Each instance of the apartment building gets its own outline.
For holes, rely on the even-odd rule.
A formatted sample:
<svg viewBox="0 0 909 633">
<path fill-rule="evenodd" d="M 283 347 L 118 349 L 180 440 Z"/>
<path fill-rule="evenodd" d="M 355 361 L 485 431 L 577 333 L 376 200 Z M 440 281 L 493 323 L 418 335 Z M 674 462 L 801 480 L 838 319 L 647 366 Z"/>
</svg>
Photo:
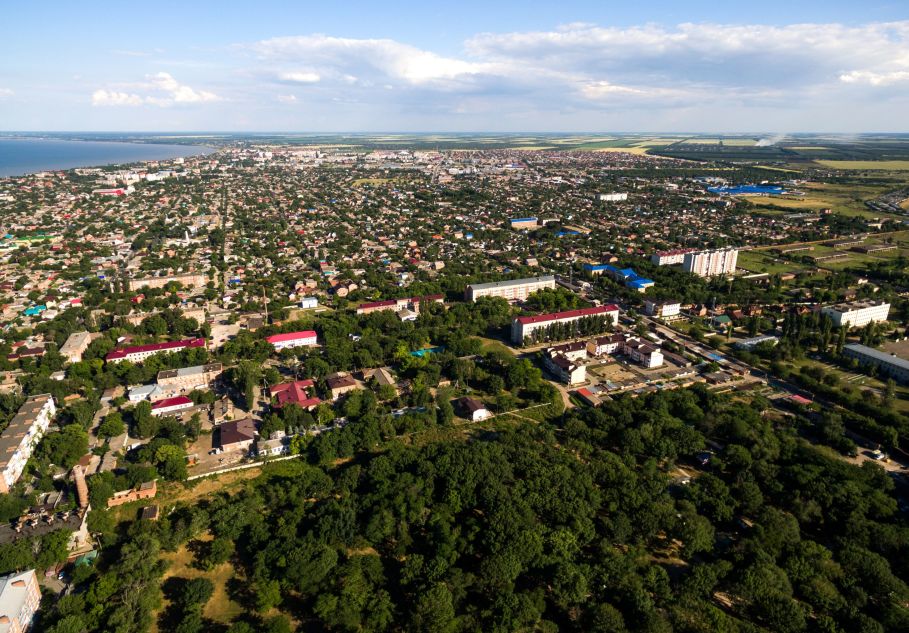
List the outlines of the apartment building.
<svg viewBox="0 0 909 633">
<path fill-rule="evenodd" d="M 120 362 L 125 360 L 135 363 L 140 363 L 149 357 L 161 353 L 172 353 L 182 351 L 191 348 L 205 348 L 205 339 L 199 338 L 168 342 L 126 347 L 111 352 L 104 358 L 108 362 Z"/>
<path fill-rule="evenodd" d="M 86 331 L 75 332 L 70 335 L 61 347 L 59 353 L 71 363 L 80 362 L 84 353 L 92 341 L 92 334 Z"/>
<path fill-rule="evenodd" d="M 56 412 L 56 407 L 52 395 L 42 394 L 29 397 L 0 436 L 0 493 L 8 493 L 11 487 L 18 481 L 33 450 L 44 434 Z"/>
<path fill-rule="evenodd" d="M 223 371 L 221 363 L 210 363 L 210 364 L 160 371 L 156 378 L 157 385 L 171 392 L 182 392 L 209 388 Z"/>
<path fill-rule="evenodd" d="M 645 300 L 644 304 L 645 314 L 658 318 L 665 319 L 671 319 L 680 316 L 681 304 L 677 301 L 659 301 Z"/>
<path fill-rule="evenodd" d="M 487 296 L 504 298 L 510 302 L 515 301 L 522 301 L 535 292 L 542 289 L 553 289 L 557 286 L 553 275 L 530 278 L 468 285 L 465 294 L 465 300 L 475 302 L 478 298 Z"/>
<path fill-rule="evenodd" d="M 611 303 L 607 305 L 540 315 L 520 317 L 515 318 L 512 323 L 512 341 L 517 344 L 521 343 L 536 330 L 548 327 L 555 323 L 570 323 L 586 317 L 599 316 L 604 316 L 611 320 L 613 326 L 618 324 L 619 308 Z"/>
<path fill-rule="evenodd" d="M 887 321 L 891 304 L 883 301 L 858 301 L 837 304 L 823 307 L 821 313 L 831 318 L 835 327 L 859 328 L 871 323 Z"/>
<path fill-rule="evenodd" d="M 694 251 L 694 249 L 675 249 L 673 250 L 667 250 L 653 253 L 650 258 L 652 263 L 658 266 L 678 265 L 683 264 L 686 255 Z"/>
<path fill-rule="evenodd" d="M 359 315 L 386 310 L 392 310 L 396 312 L 407 310 L 419 314 L 421 303 L 444 303 L 444 296 L 440 294 L 435 294 L 422 297 L 413 297 L 387 300 L 365 303 L 357 307 L 356 312 Z"/>
<path fill-rule="evenodd" d="M 29 629 L 33 618 L 39 607 L 41 594 L 35 569 L 13 573 L 0 577 L 0 633 L 23 633 Z"/>
<path fill-rule="evenodd" d="M 682 265 L 684 271 L 703 277 L 708 277 L 735 273 L 738 253 L 737 249 L 719 249 L 708 251 L 690 252 L 685 254 Z"/>
</svg>

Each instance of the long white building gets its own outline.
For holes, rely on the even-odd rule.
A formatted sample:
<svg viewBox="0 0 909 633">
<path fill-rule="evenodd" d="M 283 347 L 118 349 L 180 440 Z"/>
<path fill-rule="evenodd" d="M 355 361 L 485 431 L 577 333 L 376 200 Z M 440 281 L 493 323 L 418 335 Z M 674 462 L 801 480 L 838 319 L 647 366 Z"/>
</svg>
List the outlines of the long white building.
<svg viewBox="0 0 909 633">
<path fill-rule="evenodd" d="M 685 253 L 681 268 L 687 272 L 703 277 L 708 277 L 735 273 L 738 251 L 734 249 L 720 249 L 716 250 Z"/>
<path fill-rule="evenodd" d="M 52 396 L 48 394 L 30 396 L 0 435 L 0 493 L 8 493 L 10 489 L 19 479 L 35 447 L 43 436 L 56 412 L 56 407 Z"/>
<path fill-rule="evenodd" d="M 465 300 L 475 302 L 478 298 L 487 296 L 504 298 L 509 301 L 522 301 L 535 292 L 542 289 L 553 289 L 557 286 L 553 275 L 538 277 L 496 282 L 468 285 L 465 292 Z"/>
<path fill-rule="evenodd" d="M 821 313 L 831 318 L 835 327 L 860 328 L 874 322 L 882 322 L 887 320 L 891 304 L 881 301 L 865 301 L 844 303 L 822 307 Z"/>
<path fill-rule="evenodd" d="M 533 316 L 518 317 L 513 320 L 512 327 L 512 341 L 517 344 L 521 343 L 537 329 L 545 328 L 555 323 L 570 323 L 586 317 L 599 316 L 604 316 L 611 320 L 613 326 L 617 325 L 619 316 L 619 308 L 611 304 L 607 305 Z"/>
</svg>

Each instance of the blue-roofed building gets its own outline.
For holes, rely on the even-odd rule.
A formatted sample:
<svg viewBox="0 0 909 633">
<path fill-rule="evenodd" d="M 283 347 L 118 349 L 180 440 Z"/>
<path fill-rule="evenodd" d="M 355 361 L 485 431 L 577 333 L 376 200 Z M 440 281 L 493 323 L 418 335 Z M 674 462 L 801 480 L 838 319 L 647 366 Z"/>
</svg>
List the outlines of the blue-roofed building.
<svg viewBox="0 0 909 633">
<path fill-rule="evenodd" d="M 513 229 L 527 229 L 536 228 L 539 226 L 537 217 L 525 217 L 523 218 L 513 218 L 509 220 L 510 226 Z"/>
<path fill-rule="evenodd" d="M 36 316 L 42 314 L 46 309 L 46 305 L 36 305 L 26 309 L 24 312 L 24 316 Z"/>
</svg>

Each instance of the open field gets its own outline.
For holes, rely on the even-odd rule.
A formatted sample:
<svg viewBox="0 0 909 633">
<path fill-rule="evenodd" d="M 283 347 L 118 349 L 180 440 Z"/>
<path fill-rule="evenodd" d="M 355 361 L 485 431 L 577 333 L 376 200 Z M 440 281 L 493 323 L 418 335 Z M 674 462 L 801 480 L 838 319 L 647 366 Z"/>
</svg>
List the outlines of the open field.
<svg viewBox="0 0 909 633">
<path fill-rule="evenodd" d="M 360 187 L 365 185 L 369 185 L 373 186 L 385 184 L 393 181 L 393 179 L 387 178 L 361 178 L 353 181 L 352 186 L 356 187 Z"/>
<path fill-rule="evenodd" d="M 648 154 L 648 147 L 603 147 L 601 148 L 595 148 L 594 151 L 601 152 L 623 152 L 636 155 L 644 155 Z"/>
<path fill-rule="evenodd" d="M 815 162 L 824 166 L 837 169 L 852 170 L 868 170 L 901 171 L 909 171 L 909 160 L 854 161 L 844 160 L 816 160 Z"/>
<path fill-rule="evenodd" d="M 757 209 L 783 209 L 795 211 L 817 211 L 828 208 L 841 215 L 865 217 L 899 217 L 871 211 L 864 205 L 864 201 L 873 199 L 893 187 L 881 186 L 844 184 L 809 183 L 801 188 L 806 194 L 801 197 L 775 197 L 771 199 L 745 197 L 740 199 L 746 200 Z"/>
<path fill-rule="evenodd" d="M 740 251 L 738 256 L 737 267 L 755 273 L 766 273 L 770 274 L 795 273 L 805 269 L 804 265 L 798 263 L 787 261 L 779 257 L 772 253 L 765 251 L 750 250 L 748 251 Z"/>
</svg>

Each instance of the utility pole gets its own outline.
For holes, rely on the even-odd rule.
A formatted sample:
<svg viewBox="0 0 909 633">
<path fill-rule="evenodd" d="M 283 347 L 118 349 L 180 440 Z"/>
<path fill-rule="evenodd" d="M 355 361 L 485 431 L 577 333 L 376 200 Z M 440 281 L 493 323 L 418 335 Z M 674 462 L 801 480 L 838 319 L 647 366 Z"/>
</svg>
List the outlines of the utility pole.
<svg viewBox="0 0 909 633">
<path fill-rule="evenodd" d="M 265 314 L 265 323 L 267 326 L 268 322 L 268 309 L 265 290 L 265 286 L 263 284 L 262 288 L 262 292 L 263 302 Z"/>
</svg>

